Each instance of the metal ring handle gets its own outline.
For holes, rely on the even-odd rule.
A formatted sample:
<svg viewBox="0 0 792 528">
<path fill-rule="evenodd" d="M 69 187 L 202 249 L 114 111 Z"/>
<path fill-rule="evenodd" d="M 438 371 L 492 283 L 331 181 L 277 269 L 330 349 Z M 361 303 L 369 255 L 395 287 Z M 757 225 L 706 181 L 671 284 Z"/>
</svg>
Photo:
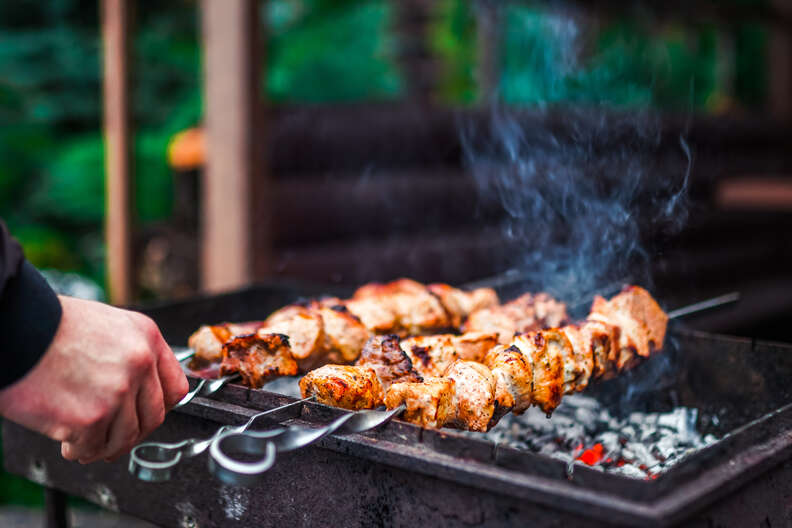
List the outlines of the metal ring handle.
<svg viewBox="0 0 792 528">
<path fill-rule="evenodd" d="M 189 444 L 191 440 L 186 440 L 181 442 L 172 444 L 149 443 L 141 444 L 131 450 L 128 471 L 141 480 L 152 482 L 160 482 L 169 480 L 173 469 L 183 458 L 183 448 Z"/>
<path fill-rule="evenodd" d="M 282 433 L 283 429 L 276 431 L 267 431 L 257 432 L 256 438 L 249 434 L 229 432 L 219 437 L 210 446 L 209 468 L 210 472 L 223 482 L 232 485 L 252 485 L 268 470 L 275 464 L 277 449 L 274 443 L 264 437 L 261 433 L 268 433 L 272 436 Z M 244 462 L 236 460 L 226 454 L 220 447 L 225 443 L 231 443 L 234 451 L 238 451 L 250 455 L 265 455 L 262 459 L 252 462 Z"/>
</svg>

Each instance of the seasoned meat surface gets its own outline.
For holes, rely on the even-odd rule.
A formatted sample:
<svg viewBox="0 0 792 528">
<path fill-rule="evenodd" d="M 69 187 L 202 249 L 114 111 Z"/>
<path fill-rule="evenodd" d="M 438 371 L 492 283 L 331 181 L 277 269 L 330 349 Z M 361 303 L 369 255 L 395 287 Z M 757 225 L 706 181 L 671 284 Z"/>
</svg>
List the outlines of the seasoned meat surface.
<svg viewBox="0 0 792 528">
<path fill-rule="evenodd" d="M 392 335 L 375 336 L 367 341 L 356 364 L 373 369 L 376 373 L 383 387 L 386 391 L 391 384 L 399 382 L 422 382 L 422 377 L 414 368 L 409 356 L 400 348 L 400 337 Z"/>
<path fill-rule="evenodd" d="M 322 318 L 315 310 L 309 307 L 297 305 L 289 305 L 275 312 L 266 319 L 263 325 L 259 330 L 259 334 L 278 333 L 288 335 L 291 346 L 292 353 L 303 371 L 310 369 L 318 362 L 317 356 L 320 356 L 319 350 L 324 341 L 324 326 Z"/>
<path fill-rule="evenodd" d="M 490 369 L 495 380 L 495 397 L 500 411 L 509 410 L 515 414 L 521 414 L 532 404 L 533 376 L 531 365 L 519 348 L 511 346 L 498 345 L 489 351 L 483 363 Z"/>
<path fill-rule="evenodd" d="M 325 365 L 306 374 L 299 382 L 301 392 L 303 397 L 315 396 L 319 403 L 352 410 L 372 409 L 382 405 L 384 396 L 382 387 L 374 370 L 365 366 Z"/>
<path fill-rule="evenodd" d="M 244 384 L 254 388 L 258 388 L 271 379 L 278 376 L 292 376 L 297 374 L 298 370 L 297 363 L 292 356 L 287 336 L 280 334 L 266 334 L 257 333 L 241 336 L 235 336 L 225 343 L 222 350 L 222 361 L 220 369 L 221 375 L 239 373 L 242 377 Z"/>
<path fill-rule="evenodd" d="M 522 353 L 531 366 L 533 374 L 533 390 L 532 397 L 533 403 L 542 409 L 545 413 L 550 414 L 559 405 L 563 392 L 563 362 L 557 347 L 550 347 L 543 331 L 523 334 L 515 338 L 514 344 Z"/>
<path fill-rule="evenodd" d="M 192 368 L 199 368 L 208 364 L 219 362 L 222 358 L 222 347 L 224 343 L 233 336 L 254 333 L 263 323 L 259 321 L 254 322 L 236 323 L 223 323 L 216 325 L 206 325 L 202 326 L 188 338 L 188 346 L 195 351 L 195 357 L 192 363 Z"/>
<path fill-rule="evenodd" d="M 429 377 L 420 382 L 401 382 L 392 384 L 385 394 L 385 404 L 388 409 L 393 409 L 402 404 L 406 405 L 406 410 L 402 416 L 404 420 L 424 427 L 437 428 L 442 428 L 455 412 L 453 407 L 454 387 L 455 383 L 453 379 L 441 377 Z"/>
<path fill-rule="evenodd" d="M 590 318 L 599 320 L 620 326 L 623 336 L 620 343 L 621 347 L 635 347 L 634 353 L 646 358 L 653 352 L 662 348 L 667 327 L 668 317 L 648 292 L 643 288 L 636 286 L 628 286 L 620 293 L 609 300 L 596 296 L 592 305 Z"/>
<path fill-rule="evenodd" d="M 579 324 L 569 324 L 560 329 L 564 334 L 570 343 L 576 364 L 580 370 L 579 375 L 576 379 L 574 390 L 581 391 L 585 389 L 592 377 L 594 369 L 594 352 L 591 343 L 585 338 Z"/>
<path fill-rule="evenodd" d="M 444 377 L 454 380 L 454 396 L 452 402 L 452 407 L 455 411 L 455 415 L 449 418 L 448 425 L 467 430 L 485 432 L 489 429 L 495 410 L 496 381 L 489 369 L 481 363 L 470 361 L 459 360 L 453 363 L 446 372 Z"/>
<path fill-rule="evenodd" d="M 386 284 L 372 283 L 359 288 L 346 304 L 347 308 L 362 321 L 365 326 L 374 333 L 396 333 L 400 335 L 416 335 L 434 332 L 451 326 L 451 321 L 439 299 L 428 290 L 426 286 L 409 279 L 400 279 Z"/>
<path fill-rule="evenodd" d="M 451 326 L 459 328 L 472 312 L 498 305 L 499 301 L 497 294 L 492 288 L 479 288 L 468 292 L 442 283 L 435 283 L 427 286 L 428 290 L 438 298 L 449 316 Z"/>
<path fill-rule="evenodd" d="M 509 344 L 516 334 L 560 326 L 568 320 L 565 304 L 557 301 L 545 293 L 534 294 L 527 293 L 505 304 L 482 309 L 471 313 L 464 327 L 465 331 L 476 331 L 498 333 L 500 344 Z"/>
<path fill-rule="evenodd" d="M 342 305 L 337 304 L 330 307 L 322 307 L 318 309 L 323 325 L 324 340 L 322 348 L 327 362 L 344 363 L 351 363 L 357 359 L 371 334 L 358 318 L 353 315 Z"/>
<path fill-rule="evenodd" d="M 400 347 L 410 359 L 414 369 L 424 377 L 432 377 L 441 376 L 450 365 L 460 357 L 458 352 L 454 346 L 450 335 L 445 334 L 430 336 L 420 336 L 407 338 L 400 340 Z"/>
<path fill-rule="evenodd" d="M 412 362 L 414 369 L 424 376 L 441 376 L 451 364 L 458 359 L 463 359 L 481 362 L 491 348 L 497 344 L 496 335 L 491 333 L 471 332 L 462 335 L 442 334 L 427 336 L 418 336 L 402 339 L 400 345 Z"/>
</svg>

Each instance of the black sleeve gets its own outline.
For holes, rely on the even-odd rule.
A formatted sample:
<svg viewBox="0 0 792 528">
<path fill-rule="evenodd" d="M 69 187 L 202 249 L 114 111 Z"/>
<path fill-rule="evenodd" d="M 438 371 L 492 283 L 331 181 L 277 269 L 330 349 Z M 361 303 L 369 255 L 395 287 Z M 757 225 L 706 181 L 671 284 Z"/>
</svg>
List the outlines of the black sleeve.
<svg viewBox="0 0 792 528">
<path fill-rule="evenodd" d="M 23 377 L 38 361 L 44 353 L 55 335 L 61 319 L 61 305 L 56 295 L 41 275 L 24 257 L 21 247 L 10 235 L 4 223 L 0 220 L 0 354 L 3 360 L 3 367 L 0 371 L 0 389 L 13 383 Z"/>
</svg>

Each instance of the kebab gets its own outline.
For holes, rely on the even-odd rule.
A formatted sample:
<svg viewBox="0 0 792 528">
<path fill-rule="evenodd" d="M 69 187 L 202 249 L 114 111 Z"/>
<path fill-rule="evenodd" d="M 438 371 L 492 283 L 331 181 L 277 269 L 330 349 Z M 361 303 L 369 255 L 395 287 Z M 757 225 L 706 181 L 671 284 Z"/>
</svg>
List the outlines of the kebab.
<svg viewBox="0 0 792 528">
<path fill-rule="evenodd" d="M 391 337 L 390 356 L 367 353 L 368 344 L 356 367 L 347 366 L 344 371 L 345 379 L 340 379 L 336 365 L 328 365 L 307 374 L 299 383 L 304 396 L 314 395 L 323 403 L 340 406 L 351 398 L 345 393 L 357 390 L 360 383 L 377 377 L 383 392 L 371 391 L 364 402 L 356 400 L 358 408 L 375 407 L 383 403 L 390 409 L 405 404 L 404 419 L 426 427 L 454 427 L 485 432 L 509 411 L 519 414 L 533 404 L 549 414 L 560 404 L 562 395 L 583 390 L 592 379 L 606 378 L 632 367 L 640 360 L 661 350 L 668 318 L 646 290 L 632 285 L 608 301 L 599 297 L 595 298 L 589 318 L 581 323 L 554 329 L 534 331 L 518 335 L 507 345 L 493 345 L 484 356 L 482 363 L 450 354 L 446 346 L 433 348 L 438 355 L 448 354 L 449 367 L 439 377 L 436 371 L 422 371 L 422 364 L 412 359 L 400 342 L 399 349 L 405 354 L 398 360 Z M 401 374 L 382 380 L 382 374 L 398 363 Z M 335 391 L 322 390 L 327 385 L 335 385 Z"/>
<path fill-rule="evenodd" d="M 359 288 L 349 300 L 332 297 L 292 304 L 278 310 L 262 322 L 202 326 L 190 337 L 188 344 L 196 353 L 191 367 L 197 368 L 222 361 L 223 345 L 238 336 L 255 333 L 261 336 L 277 333 L 289 336 L 289 343 L 300 372 L 304 372 L 326 363 L 349 364 L 357 359 L 365 343 L 371 336 L 379 334 L 417 335 L 432 334 L 458 328 L 474 313 L 496 306 L 499 298 L 491 288 L 481 288 L 468 292 L 443 284 L 424 285 L 409 279 L 401 279 L 385 284 L 372 283 Z M 520 313 L 513 308 L 510 312 L 526 321 L 532 314 Z M 564 305 L 557 303 L 565 313 Z"/>
</svg>

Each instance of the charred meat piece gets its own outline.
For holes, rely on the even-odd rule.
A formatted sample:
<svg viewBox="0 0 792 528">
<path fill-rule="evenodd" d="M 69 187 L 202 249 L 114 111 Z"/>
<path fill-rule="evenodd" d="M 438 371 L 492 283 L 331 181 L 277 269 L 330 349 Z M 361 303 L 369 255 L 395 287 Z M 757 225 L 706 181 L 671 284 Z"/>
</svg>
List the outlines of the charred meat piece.
<svg viewBox="0 0 792 528">
<path fill-rule="evenodd" d="M 337 304 L 329 307 L 321 307 L 317 310 L 323 322 L 324 338 L 322 348 L 326 361 L 338 363 L 351 363 L 357 359 L 371 334 L 358 318 L 351 314 L 343 305 Z"/>
<path fill-rule="evenodd" d="M 305 306 L 295 305 L 289 305 L 275 312 L 267 318 L 258 333 L 263 335 L 269 333 L 280 333 L 288 336 L 293 355 L 302 372 L 308 370 L 320 362 L 318 356 L 320 356 L 319 350 L 324 341 L 324 327 L 322 318 L 315 310 Z"/>
<path fill-rule="evenodd" d="M 617 344 L 620 333 L 619 328 L 601 321 L 587 320 L 580 324 L 581 335 L 585 346 L 591 349 L 594 363 L 592 373 L 593 379 L 611 379 L 619 373 L 619 352 Z"/>
<path fill-rule="evenodd" d="M 401 382 L 420 382 L 423 378 L 414 368 L 409 356 L 400 348 L 400 339 L 397 335 L 374 336 L 366 342 L 356 365 L 373 369 L 376 373 L 384 390 L 388 389 L 391 384 Z"/>
<path fill-rule="evenodd" d="M 451 321 L 439 299 L 428 290 L 426 286 L 410 279 L 400 279 L 386 284 L 370 283 L 358 289 L 351 300 L 346 302 L 347 308 L 362 321 L 369 330 L 376 333 L 396 333 L 402 335 L 417 335 L 440 330 L 451 326 Z"/>
<path fill-rule="evenodd" d="M 576 380 L 574 390 L 581 391 L 586 388 L 591 378 L 594 371 L 594 353 L 591 342 L 586 339 L 580 325 L 574 324 L 570 324 L 560 328 L 569 341 L 573 351 L 574 357 L 580 371 L 579 375 Z"/>
<path fill-rule="evenodd" d="M 597 295 L 593 302 L 589 319 L 608 324 L 615 328 L 614 335 L 617 353 L 616 370 L 621 371 L 630 368 L 642 358 L 646 358 L 656 351 L 662 349 L 667 321 L 667 316 L 645 289 L 635 286 L 629 286 L 608 301 Z"/>
<path fill-rule="evenodd" d="M 239 373 L 242 377 L 244 384 L 250 387 L 259 388 L 270 379 L 280 376 L 292 376 L 297 374 L 298 366 L 291 353 L 288 337 L 281 334 L 263 334 L 259 333 L 233 337 L 224 344 L 222 351 L 221 375 Z"/>
<path fill-rule="evenodd" d="M 402 414 L 402 419 L 423 427 L 440 428 L 444 426 L 449 419 L 455 412 L 453 408 L 454 387 L 455 383 L 453 379 L 441 377 L 429 377 L 420 382 L 404 382 L 394 383 L 387 391 L 385 397 L 385 404 L 388 409 L 393 409 L 404 403 L 407 410 Z"/>
<path fill-rule="evenodd" d="M 348 300 L 344 303 L 348 310 L 357 317 L 368 330 L 376 334 L 381 334 L 392 333 L 398 330 L 398 318 L 389 302 L 383 303 L 379 298 L 373 297 L 367 297 L 365 298 Z"/>
<path fill-rule="evenodd" d="M 412 362 L 414 369 L 424 376 L 439 376 L 443 374 L 450 364 L 459 359 L 481 362 L 491 348 L 497 344 L 496 335 L 478 332 L 471 332 L 462 335 L 444 334 L 412 337 L 401 340 L 401 348 L 408 356 Z"/>
<path fill-rule="evenodd" d="M 495 398 L 498 405 L 498 412 L 503 413 L 509 410 L 518 415 L 523 413 L 532 403 L 533 381 L 533 374 L 530 363 L 519 349 L 515 346 L 508 346 L 498 345 L 489 351 L 483 363 L 490 369 L 495 380 Z"/>
<path fill-rule="evenodd" d="M 351 410 L 372 409 L 382 405 L 384 396 L 382 387 L 374 370 L 363 366 L 325 365 L 306 374 L 299 382 L 301 392 L 303 397 L 315 396 L 318 402 L 324 404 Z"/>
<path fill-rule="evenodd" d="M 190 367 L 196 369 L 212 363 L 219 362 L 222 358 L 222 350 L 223 344 L 233 336 L 254 333 L 263 323 L 259 321 L 254 322 L 238 323 L 224 323 L 217 325 L 206 325 L 202 326 L 188 338 L 188 346 L 195 351 L 195 355 Z"/>
<path fill-rule="evenodd" d="M 469 315 L 475 311 L 499 305 L 499 300 L 495 291 L 490 288 L 481 288 L 475 289 L 469 292 L 441 283 L 427 285 L 428 290 L 438 298 L 449 316 L 451 326 L 459 329 Z"/>
<path fill-rule="evenodd" d="M 551 329 L 542 331 L 549 348 L 554 348 L 556 353 L 561 356 L 562 366 L 562 386 L 563 394 L 570 394 L 574 392 L 578 381 L 585 371 L 585 365 L 580 363 L 571 343 L 565 333 L 559 329 Z"/>
<path fill-rule="evenodd" d="M 521 335 L 515 338 L 514 344 L 524 355 L 530 364 L 533 372 L 533 386 L 532 401 L 547 414 L 552 413 L 559 404 L 563 393 L 563 362 L 558 346 L 550 346 L 544 332 L 540 331 Z M 555 337 L 552 333 L 547 337 Z"/>
<path fill-rule="evenodd" d="M 475 311 L 470 316 L 464 326 L 465 331 L 476 331 L 498 333 L 500 344 L 509 344 L 516 334 L 561 326 L 568 320 L 566 305 L 543 293 L 535 294 L 527 293 L 505 304 Z"/>
<path fill-rule="evenodd" d="M 459 358 L 459 354 L 453 346 L 449 335 L 444 335 L 410 337 L 400 340 L 400 347 L 410 359 L 415 370 L 423 377 L 432 377 L 441 376 L 450 365 Z"/>
<path fill-rule="evenodd" d="M 492 424 L 495 411 L 495 404 L 496 382 L 490 370 L 482 364 L 477 362 L 460 360 L 455 362 L 449 367 L 443 377 L 454 380 L 454 395 L 452 401 L 453 416 L 449 416 L 447 425 L 466 430 L 486 432 Z"/>
<path fill-rule="evenodd" d="M 620 326 L 623 334 L 627 335 L 636 342 L 636 353 L 643 357 L 647 357 L 654 352 L 662 349 L 668 321 L 668 316 L 646 290 L 638 286 L 627 286 L 618 294 L 607 301 L 598 295 L 593 302 L 590 318 L 610 319 Z"/>
<path fill-rule="evenodd" d="M 451 327 L 451 323 L 448 316 L 439 299 L 424 289 L 421 293 L 397 293 L 387 298 L 397 317 L 399 329 L 409 335 L 417 335 L 434 332 Z"/>
</svg>

